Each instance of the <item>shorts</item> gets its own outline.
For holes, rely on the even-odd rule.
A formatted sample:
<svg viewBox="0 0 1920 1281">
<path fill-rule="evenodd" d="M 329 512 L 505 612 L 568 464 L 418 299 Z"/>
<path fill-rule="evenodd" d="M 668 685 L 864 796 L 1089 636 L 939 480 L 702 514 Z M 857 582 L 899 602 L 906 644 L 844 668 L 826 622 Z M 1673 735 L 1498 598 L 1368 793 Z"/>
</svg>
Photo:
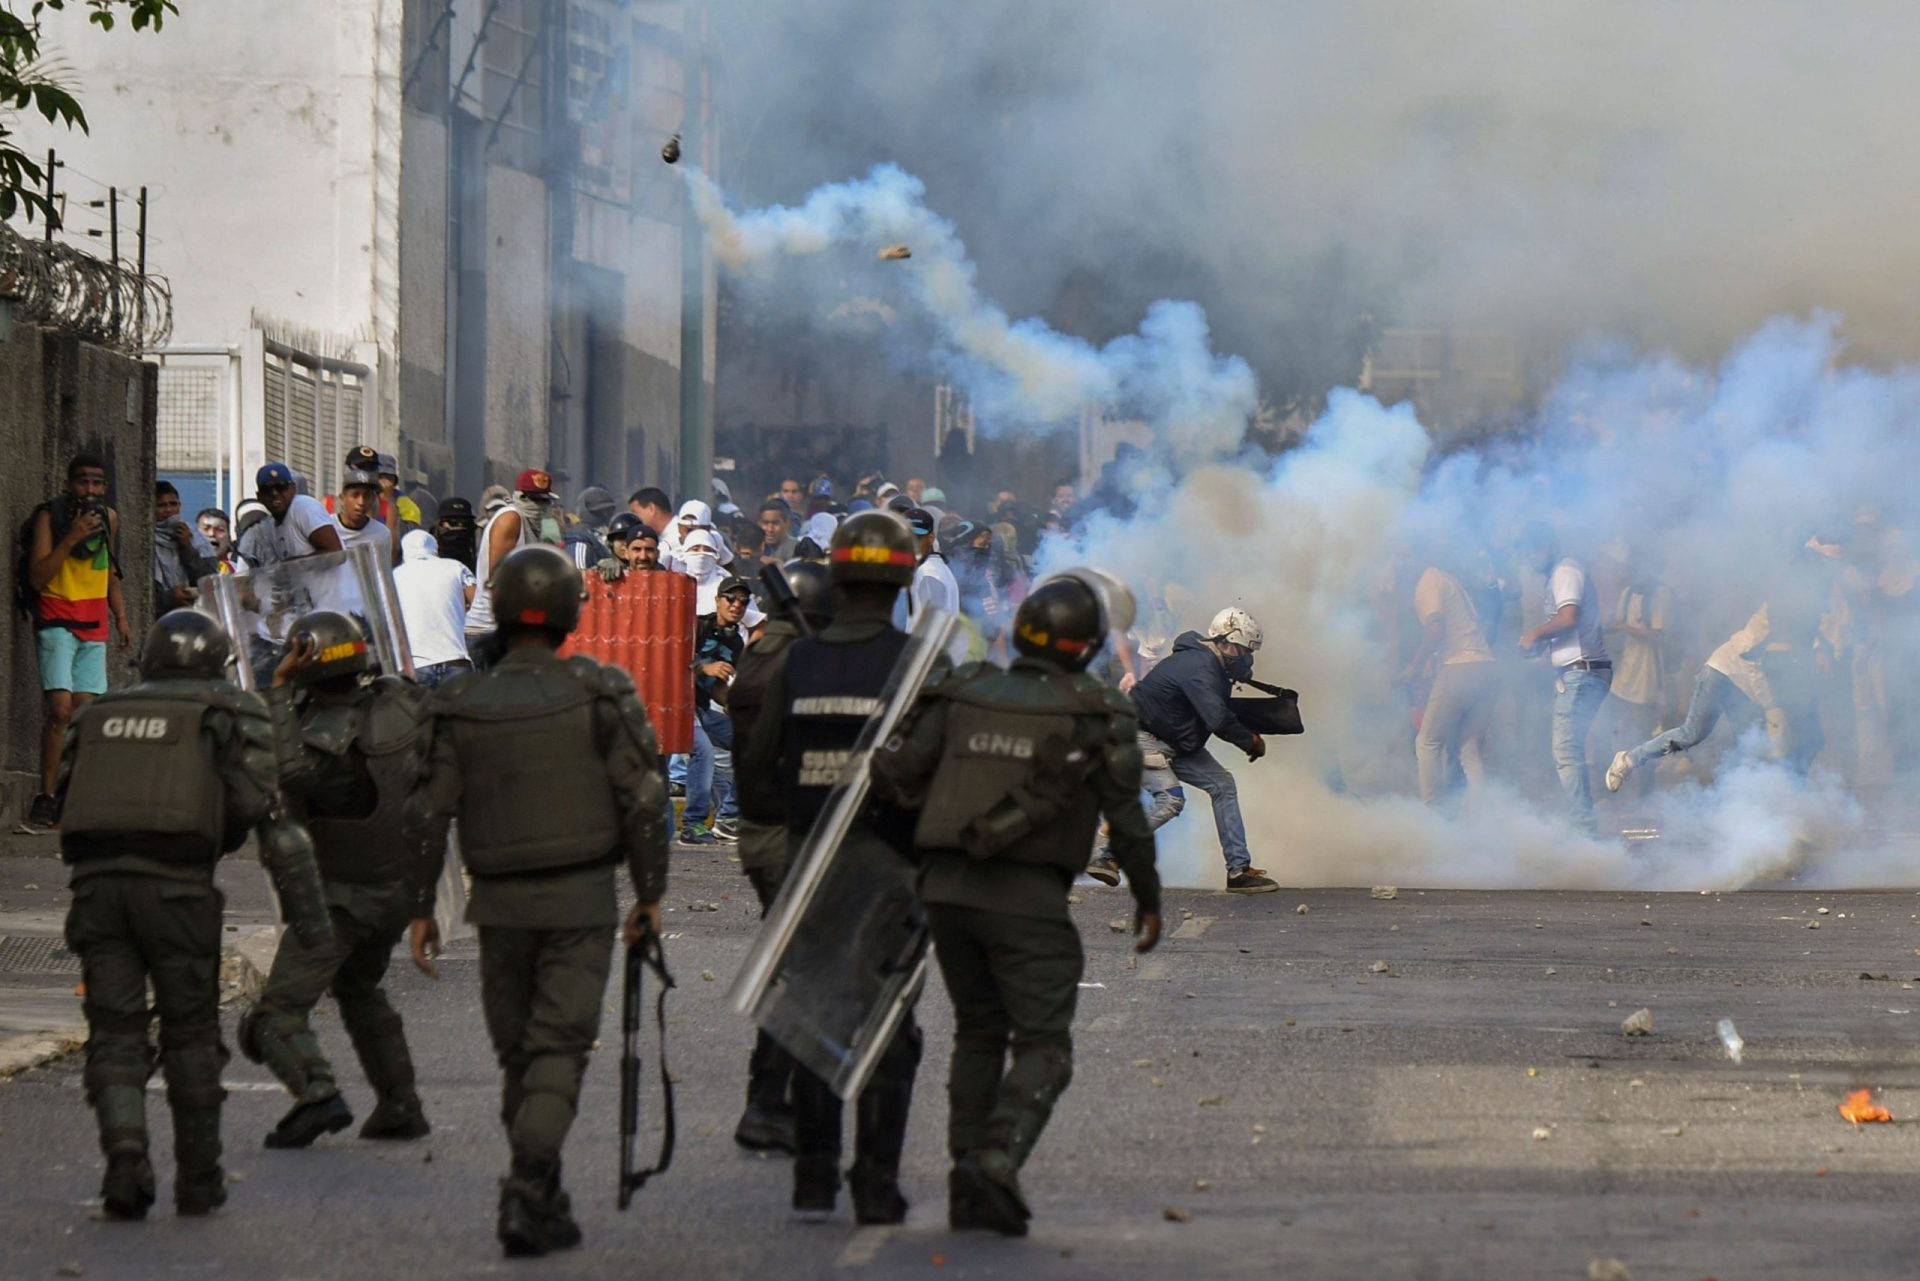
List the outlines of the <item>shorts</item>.
<svg viewBox="0 0 1920 1281">
<path fill-rule="evenodd" d="M 48 627 L 37 631 L 36 638 L 43 691 L 70 691 L 77 694 L 98 695 L 107 691 L 106 642 L 82 640 L 66 627 Z"/>
</svg>

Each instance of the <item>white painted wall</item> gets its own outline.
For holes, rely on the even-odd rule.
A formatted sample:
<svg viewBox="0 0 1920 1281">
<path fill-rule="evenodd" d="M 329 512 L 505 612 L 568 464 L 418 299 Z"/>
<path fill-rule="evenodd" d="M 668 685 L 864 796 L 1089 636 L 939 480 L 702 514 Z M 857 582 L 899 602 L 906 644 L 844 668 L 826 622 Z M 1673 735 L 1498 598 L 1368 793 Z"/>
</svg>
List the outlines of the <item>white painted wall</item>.
<svg viewBox="0 0 1920 1281">
<path fill-rule="evenodd" d="M 400 0 L 193 0 L 158 33 L 132 32 L 123 21 L 107 34 L 84 23 L 83 11 L 46 15 L 47 51 L 68 66 L 92 128 L 89 135 L 32 124 L 23 129 L 30 152 L 51 145 L 81 173 L 125 189 L 149 188 L 149 268 L 172 280 L 177 343 L 238 343 L 254 317 L 327 336 L 341 346 L 370 338 L 389 350 L 392 338 L 398 155 L 398 92 L 376 93 L 376 75 L 393 76 L 399 40 Z M 376 164 L 377 147 L 393 151 Z"/>
</svg>

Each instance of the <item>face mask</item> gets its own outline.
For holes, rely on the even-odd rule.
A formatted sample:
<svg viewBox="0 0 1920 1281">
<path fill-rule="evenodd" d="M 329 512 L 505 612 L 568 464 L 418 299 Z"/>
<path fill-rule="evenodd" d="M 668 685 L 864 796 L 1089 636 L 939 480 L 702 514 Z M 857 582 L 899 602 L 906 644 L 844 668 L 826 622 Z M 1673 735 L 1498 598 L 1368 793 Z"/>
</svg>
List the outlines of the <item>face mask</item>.
<svg viewBox="0 0 1920 1281">
<path fill-rule="evenodd" d="M 1225 659 L 1225 670 L 1230 677 L 1235 680 L 1246 680 L 1252 677 L 1253 665 L 1253 658 L 1249 655 L 1239 655 Z"/>
<path fill-rule="evenodd" d="M 514 505 L 533 530 L 540 541 L 555 545 L 562 541 L 563 532 L 559 519 L 553 514 L 549 504 L 535 499 L 515 498 Z"/>
<path fill-rule="evenodd" d="M 717 555 L 707 551 L 694 551 L 686 554 L 685 558 L 691 575 L 697 578 L 705 578 L 717 568 Z"/>
</svg>

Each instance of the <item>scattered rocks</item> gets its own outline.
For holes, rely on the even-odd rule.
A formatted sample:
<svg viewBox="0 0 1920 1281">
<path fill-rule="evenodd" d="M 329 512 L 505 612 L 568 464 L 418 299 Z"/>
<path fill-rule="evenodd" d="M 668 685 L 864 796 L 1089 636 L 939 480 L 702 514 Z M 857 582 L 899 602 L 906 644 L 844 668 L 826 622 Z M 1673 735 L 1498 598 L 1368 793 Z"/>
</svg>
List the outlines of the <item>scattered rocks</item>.
<svg viewBox="0 0 1920 1281">
<path fill-rule="evenodd" d="M 1191 1211 L 1183 1207 L 1174 1205 L 1169 1205 L 1162 1208 L 1162 1218 L 1169 1222 L 1185 1224 L 1192 1221 L 1193 1216 Z"/>
<path fill-rule="evenodd" d="M 1675 1125 L 1670 1127 L 1666 1127 L 1660 1130 L 1660 1134 L 1670 1137 L 1679 1137 L 1683 1135 L 1685 1128 L 1681 1125 Z"/>
<path fill-rule="evenodd" d="M 1197 1102 L 1199 1107 L 1219 1106 L 1224 1103 L 1224 1096 L 1220 1095 L 1201 1096 Z"/>
<path fill-rule="evenodd" d="M 1109 928 L 1112 932 L 1121 933 L 1129 933 L 1131 929 L 1131 921 L 1125 917 L 1117 917 L 1109 920 Z"/>
<path fill-rule="evenodd" d="M 1621 1028 L 1625 1036 L 1649 1036 L 1653 1030 L 1654 1021 L 1652 1011 L 1648 1008 L 1641 1008 L 1622 1021 Z"/>
<path fill-rule="evenodd" d="M 687 905 L 687 911 L 700 913 L 709 912 L 717 912 L 721 910 L 720 903 L 700 899 L 696 899 Z"/>
<path fill-rule="evenodd" d="M 1377 960 L 1369 966 L 1369 972 L 1376 974 L 1385 974 L 1390 973 L 1390 966 L 1385 960 Z"/>
<path fill-rule="evenodd" d="M 1297 915 L 1306 915 L 1309 911 L 1308 904 L 1302 903 L 1296 906 L 1295 911 Z"/>
<path fill-rule="evenodd" d="M 1818 930 L 1821 926 L 1821 922 L 1817 919 L 1806 922 L 1805 928 L 1811 930 Z"/>
<path fill-rule="evenodd" d="M 1376 900 L 1393 900 L 1397 898 L 1397 887 L 1390 885 L 1374 885 L 1370 891 L 1370 898 Z"/>
<path fill-rule="evenodd" d="M 55 1275 L 63 1277 L 78 1277 L 84 1275 L 81 1263 L 71 1261 L 60 1264 L 56 1271 Z"/>
<path fill-rule="evenodd" d="M 1820 907 L 1815 910 L 1818 915 L 1830 915 L 1831 909 L 1827 907 Z M 35 888 L 30 886 L 27 888 Z"/>
<path fill-rule="evenodd" d="M 715 981 L 715 973 L 710 969 L 705 969 L 701 971 L 701 976 L 704 981 Z"/>
<path fill-rule="evenodd" d="M 1193 1190 L 1199 1192 L 1204 1192 L 1210 1190 L 1210 1181 L 1206 1179 L 1203 1178 L 1194 1180 L 1193 1185 Z"/>
<path fill-rule="evenodd" d="M 1537 1126 L 1532 1131 L 1532 1138 L 1536 1141 L 1548 1141 L 1551 1137 L 1551 1132 L 1547 1127 L 1541 1126 Z"/>
<path fill-rule="evenodd" d="M 1597 1257 L 1589 1261 L 1587 1272 L 1588 1281 L 1632 1281 L 1631 1271 L 1620 1259 L 1611 1257 Z"/>
</svg>

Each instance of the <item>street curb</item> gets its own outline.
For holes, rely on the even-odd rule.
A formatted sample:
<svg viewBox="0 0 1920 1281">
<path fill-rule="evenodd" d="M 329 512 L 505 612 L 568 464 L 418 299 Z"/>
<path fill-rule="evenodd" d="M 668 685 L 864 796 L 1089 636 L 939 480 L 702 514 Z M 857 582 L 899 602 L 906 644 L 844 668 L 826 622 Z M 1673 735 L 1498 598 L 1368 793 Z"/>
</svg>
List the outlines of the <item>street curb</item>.
<svg viewBox="0 0 1920 1281">
<path fill-rule="evenodd" d="M 222 949 L 220 976 L 222 1005 L 255 998 L 261 990 L 278 944 L 279 926 L 265 926 L 248 931 Z M 0 1039 L 0 1081 L 27 1070 L 46 1065 L 85 1047 L 88 1027 L 82 1022 L 39 1031 L 18 1033 Z"/>
</svg>

